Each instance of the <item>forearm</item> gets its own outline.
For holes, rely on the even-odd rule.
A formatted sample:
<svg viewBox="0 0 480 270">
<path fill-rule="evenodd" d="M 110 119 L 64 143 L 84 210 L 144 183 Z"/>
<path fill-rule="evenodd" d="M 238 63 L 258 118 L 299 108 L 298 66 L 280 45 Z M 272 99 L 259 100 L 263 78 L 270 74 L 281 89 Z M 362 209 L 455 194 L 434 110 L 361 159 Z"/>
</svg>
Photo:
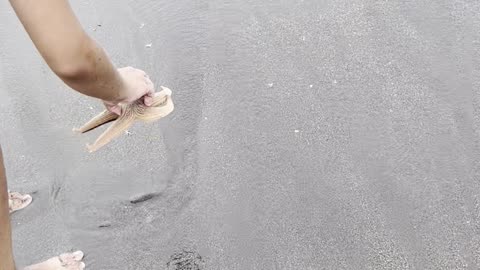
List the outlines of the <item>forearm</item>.
<svg viewBox="0 0 480 270">
<path fill-rule="evenodd" d="M 71 70 L 67 68 L 64 72 L 60 71 L 58 72 L 54 71 L 64 82 L 72 88 L 81 93 L 89 96 L 101 99 L 105 101 L 116 102 L 125 98 L 125 94 L 122 90 L 125 88 L 124 83 L 119 73 L 110 60 L 103 49 L 94 41 L 87 37 L 89 41 L 89 46 L 79 51 L 79 53 L 86 55 L 83 59 L 79 59 L 79 64 Z"/>
<path fill-rule="evenodd" d="M 122 100 L 123 82 L 118 72 L 102 48 L 85 33 L 72 10 L 67 0 L 9 0 L 12 6 L 34 44 L 51 69 L 68 85 L 79 92 L 89 96 L 109 101 Z"/>
</svg>

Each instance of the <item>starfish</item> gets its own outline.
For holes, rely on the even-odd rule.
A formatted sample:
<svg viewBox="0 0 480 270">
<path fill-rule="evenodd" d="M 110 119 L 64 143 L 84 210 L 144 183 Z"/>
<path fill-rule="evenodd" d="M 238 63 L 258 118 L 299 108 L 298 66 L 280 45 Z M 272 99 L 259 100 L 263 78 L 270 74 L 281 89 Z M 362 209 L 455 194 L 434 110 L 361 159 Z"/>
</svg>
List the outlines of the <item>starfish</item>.
<svg viewBox="0 0 480 270">
<path fill-rule="evenodd" d="M 79 128 L 73 128 L 74 132 L 84 133 L 109 122 L 114 121 L 112 125 L 102 133 L 92 145 L 87 144 L 87 148 L 91 154 L 96 151 L 124 132 L 136 121 L 151 122 L 157 120 L 166 116 L 173 111 L 174 107 L 171 97 L 172 91 L 167 88 L 162 86 L 162 91 L 155 93 L 154 99 L 152 105 L 148 107 L 144 105 L 142 101 L 138 100 L 130 104 L 121 104 L 121 114 L 119 115 L 106 110 L 96 116 Z"/>
</svg>

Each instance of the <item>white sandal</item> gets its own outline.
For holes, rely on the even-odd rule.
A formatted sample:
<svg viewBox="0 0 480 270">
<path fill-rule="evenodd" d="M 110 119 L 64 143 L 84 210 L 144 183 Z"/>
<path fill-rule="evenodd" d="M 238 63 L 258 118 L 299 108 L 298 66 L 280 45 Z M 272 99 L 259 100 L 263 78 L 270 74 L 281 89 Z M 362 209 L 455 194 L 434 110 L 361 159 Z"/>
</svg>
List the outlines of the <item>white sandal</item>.
<svg viewBox="0 0 480 270">
<path fill-rule="evenodd" d="M 11 214 L 16 211 L 21 210 L 30 205 L 33 199 L 30 195 L 26 194 L 22 194 L 18 192 L 12 192 L 8 191 L 9 199 L 9 213 Z"/>
<path fill-rule="evenodd" d="M 82 260 L 84 256 L 83 251 L 77 251 L 72 253 L 65 253 L 34 265 L 29 266 L 22 269 L 26 270 L 43 269 L 53 269 L 74 270 L 85 270 L 85 264 Z"/>
</svg>

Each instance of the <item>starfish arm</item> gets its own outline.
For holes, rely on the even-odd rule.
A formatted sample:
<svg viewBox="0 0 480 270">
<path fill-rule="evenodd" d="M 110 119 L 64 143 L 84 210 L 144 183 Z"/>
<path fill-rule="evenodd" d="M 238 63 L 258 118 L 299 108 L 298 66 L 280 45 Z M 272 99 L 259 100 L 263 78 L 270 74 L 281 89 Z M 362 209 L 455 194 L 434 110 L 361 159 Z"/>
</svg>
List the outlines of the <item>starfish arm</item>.
<svg viewBox="0 0 480 270">
<path fill-rule="evenodd" d="M 132 125 L 135 120 L 135 115 L 127 110 L 126 112 L 119 117 L 114 123 L 97 138 L 93 145 L 86 145 L 90 153 L 96 151 L 107 144 L 113 139 L 120 135 Z"/>
<path fill-rule="evenodd" d="M 157 92 L 156 92 L 154 96 L 154 100 L 152 106 L 157 106 L 164 102 L 165 98 L 165 97 L 169 97 L 172 95 L 172 91 L 170 89 L 163 86 L 161 86 L 162 90 L 163 91 Z"/>
<path fill-rule="evenodd" d="M 115 114 L 108 111 L 109 110 L 104 110 L 104 111 L 96 116 L 90 120 L 80 128 L 74 128 L 73 131 L 76 132 L 84 133 L 104 124 L 114 120 L 118 118 L 118 115 Z"/>
<path fill-rule="evenodd" d="M 137 113 L 136 118 L 139 120 L 146 122 L 150 122 L 158 120 L 166 116 L 172 112 L 174 108 L 174 105 L 172 100 L 170 96 L 167 96 L 167 100 L 166 101 L 162 106 L 154 107 L 148 107 L 141 111 L 141 112 Z"/>
</svg>

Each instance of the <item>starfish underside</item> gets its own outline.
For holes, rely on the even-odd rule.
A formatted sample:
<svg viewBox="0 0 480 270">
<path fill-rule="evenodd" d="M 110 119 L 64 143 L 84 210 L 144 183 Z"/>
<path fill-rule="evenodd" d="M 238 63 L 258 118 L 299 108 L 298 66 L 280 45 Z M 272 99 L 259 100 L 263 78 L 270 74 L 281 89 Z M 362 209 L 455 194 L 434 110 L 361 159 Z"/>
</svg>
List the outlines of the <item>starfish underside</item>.
<svg viewBox="0 0 480 270">
<path fill-rule="evenodd" d="M 93 144 L 87 144 L 88 152 L 94 152 L 104 146 L 127 130 L 135 121 L 151 122 L 157 120 L 166 116 L 173 111 L 174 107 L 171 97 L 171 90 L 165 87 L 162 87 L 162 91 L 155 93 L 153 104 L 148 107 L 144 105 L 142 101 L 137 101 L 128 105 L 123 104 L 120 116 L 107 110 L 106 110 L 94 117 L 80 128 L 74 128 L 74 132 L 84 133 L 109 122 L 114 121 L 112 125 L 101 134 Z"/>
</svg>

